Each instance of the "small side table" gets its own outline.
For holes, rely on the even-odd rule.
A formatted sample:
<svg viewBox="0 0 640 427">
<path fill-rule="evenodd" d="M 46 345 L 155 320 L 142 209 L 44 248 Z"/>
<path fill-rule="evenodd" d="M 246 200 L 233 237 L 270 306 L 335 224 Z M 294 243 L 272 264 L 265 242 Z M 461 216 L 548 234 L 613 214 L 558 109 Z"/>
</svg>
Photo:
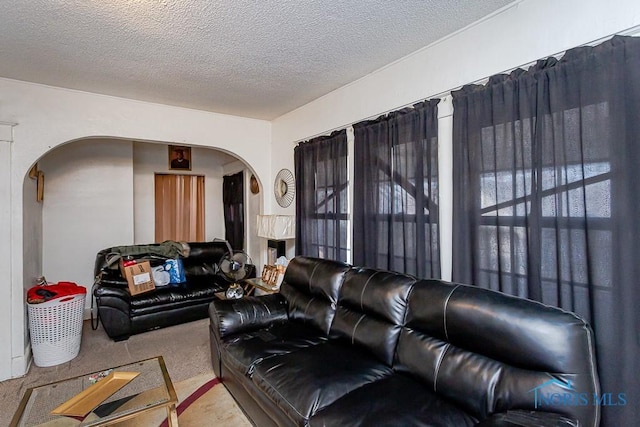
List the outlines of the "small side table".
<svg viewBox="0 0 640 427">
<path fill-rule="evenodd" d="M 267 294 L 279 293 L 279 287 L 274 286 L 270 285 L 265 282 L 260 278 L 253 278 L 251 279 L 245 279 L 240 282 L 242 287 L 244 291 L 244 296 L 250 296 L 254 295 L 256 289 L 257 289 Z M 214 293 L 214 296 L 220 300 L 227 300 L 226 294 L 224 291 Z"/>
<path fill-rule="evenodd" d="M 279 293 L 279 286 L 271 285 L 265 282 L 260 278 L 253 278 L 251 279 L 245 279 L 243 282 L 243 287 L 245 291 L 245 295 L 253 295 L 256 289 L 260 290 L 268 294 Z"/>
</svg>

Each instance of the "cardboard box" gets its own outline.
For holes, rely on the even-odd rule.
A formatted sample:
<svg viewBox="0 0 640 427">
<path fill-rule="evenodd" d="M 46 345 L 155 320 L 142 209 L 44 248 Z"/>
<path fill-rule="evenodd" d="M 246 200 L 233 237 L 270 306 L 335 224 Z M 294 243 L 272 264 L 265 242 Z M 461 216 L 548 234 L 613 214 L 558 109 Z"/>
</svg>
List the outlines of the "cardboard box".
<svg viewBox="0 0 640 427">
<path fill-rule="evenodd" d="M 125 266 L 125 264 L 130 265 L 132 265 L 138 263 L 134 260 L 126 260 L 120 259 L 118 264 L 119 266 L 120 272 L 122 276 L 122 277 L 126 277 Z"/>
<path fill-rule="evenodd" d="M 155 289 L 150 263 L 148 261 L 144 261 L 132 265 L 124 266 L 121 265 L 121 270 L 127 281 L 129 290 L 131 295 L 135 295 L 153 290 Z"/>
</svg>

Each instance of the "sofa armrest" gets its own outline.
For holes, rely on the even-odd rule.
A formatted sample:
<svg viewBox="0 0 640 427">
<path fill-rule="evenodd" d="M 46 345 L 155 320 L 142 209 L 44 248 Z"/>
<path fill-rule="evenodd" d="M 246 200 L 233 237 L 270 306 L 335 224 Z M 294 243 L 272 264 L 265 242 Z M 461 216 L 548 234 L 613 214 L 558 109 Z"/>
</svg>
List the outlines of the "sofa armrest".
<svg viewBox="0 0 640 427">
<path fill-rule="evenodd" d="M 475 427 L 565 427 L 578 427 L 578 422 L 565 417 L 559 414 L 555 413 L 539 411 L 515 410 L 511 410 L 506 412 L 493 414 L 492 416 L 477 424 Z"/>
<path fill-rule="evenodd" d="M 96 283 L 101 286 L 126 288 L 128 287 L 126 279 L 122 276 L 119 270 L 115 271 L 109 270 L 104 270 L 99 273 L 96 277 Z"/>
<path fill-rule="evenodd" d="M 99 299 L 102 297 L 112 297 L 119 298 L 126 301 L 130 301 L 131 296 L 129 290 L 125 287 L 113 286 L 105 285 L 97 281 L 93 288 L 93 293 L 96 298 Z"/>
<path fill-rule="evenodd" d="M 209 313 L 213 329 L 220 338 L 233 334 L 250 331 L 266 327 L 274 323 L 281 323 L 288 320 L 286 299 L 281 294 L 272 294 L 270 295 L 255 297 L 247 297 L 236 300 L 214 300 L 209 307 Z"/>
</svg>

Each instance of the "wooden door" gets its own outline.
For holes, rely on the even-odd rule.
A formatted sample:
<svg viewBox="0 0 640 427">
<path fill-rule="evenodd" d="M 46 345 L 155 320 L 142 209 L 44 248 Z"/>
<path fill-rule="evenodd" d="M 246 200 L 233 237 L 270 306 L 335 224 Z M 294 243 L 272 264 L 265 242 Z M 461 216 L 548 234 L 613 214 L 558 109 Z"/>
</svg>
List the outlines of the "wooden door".
<svg viewBox="0 0 640 427">
<path fill-rule="evenodd" d="M 189 175 L 155 174 L 155 241 L 159 243 L 168 240 L 196 242 L 205 240 L 204 219 L 204 176 Z"/>
</svg>

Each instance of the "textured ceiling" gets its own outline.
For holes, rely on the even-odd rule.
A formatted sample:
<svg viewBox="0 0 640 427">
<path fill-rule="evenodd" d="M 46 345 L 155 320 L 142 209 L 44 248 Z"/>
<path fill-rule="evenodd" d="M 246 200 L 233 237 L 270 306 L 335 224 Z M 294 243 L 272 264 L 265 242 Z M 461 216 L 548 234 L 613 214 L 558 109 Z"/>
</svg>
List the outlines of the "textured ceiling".
<svg viewBox="0 0 640 427">
<path fill-rule="evenodd" d="M 513 0 L 323 0 L 0 0 L 0 76 L 15 79 L 123 97 L 262 119 L 273 119 L 427 45 L 513 2 Z"/>
</svg>

